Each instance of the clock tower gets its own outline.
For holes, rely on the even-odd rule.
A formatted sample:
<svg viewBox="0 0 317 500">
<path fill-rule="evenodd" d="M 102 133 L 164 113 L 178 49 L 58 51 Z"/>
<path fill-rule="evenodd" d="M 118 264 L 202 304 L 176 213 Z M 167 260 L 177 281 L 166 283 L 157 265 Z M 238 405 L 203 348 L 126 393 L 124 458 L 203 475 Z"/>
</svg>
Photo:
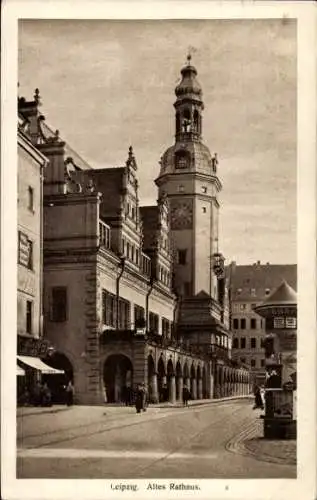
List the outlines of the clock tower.
<svg viewBox="0 0 317 500">
<path fill-rule="evenodd" d="M 202 90 L 197 80 L 197 70 L 191 63 L 190 54 L 187 58 L 187 64 L 181 69 L 181 82 L 175 87 L 176 100 L 174 104 L 175 110 L 175 143 L 165 151 L 160 162 L 160 173 L 156 181 L 159 191 L 159 197 L 166 196 L 170 204 L 171 230 L 171 238 L 173 247 L 174 275 L 174 287 L 178 295 L 185 297 L 193 296 L 203 291 L 217 301 L 219 297 L 218 283 L 219 273 L 223 273 L 223 258 L 218 252 L 218 214 L 219 208 L 218 195 L 222 186 L 217 174 L 217 155 L 212 156 L 208 148 L 202 143 L 202 115 L 204 107 L 202 96 Z"/>
</svg>

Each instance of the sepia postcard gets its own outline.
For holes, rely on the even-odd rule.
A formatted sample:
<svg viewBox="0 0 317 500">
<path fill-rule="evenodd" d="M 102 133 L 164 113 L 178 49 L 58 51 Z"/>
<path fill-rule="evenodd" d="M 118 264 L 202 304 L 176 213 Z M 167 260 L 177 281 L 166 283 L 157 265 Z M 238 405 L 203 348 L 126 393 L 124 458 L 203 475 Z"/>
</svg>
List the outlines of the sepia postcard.
<svg viewBox="0 0 317 500">
<path fill-rule="evenodd" d="M 316 145 L 316 12 L 314 2 L 120 2 L 6 2 L 3 8 L 2 43 L 2 339 L 2 488 L 4 500 L 195 498 L 200 499 L 316 499 Z"/>
</svg>

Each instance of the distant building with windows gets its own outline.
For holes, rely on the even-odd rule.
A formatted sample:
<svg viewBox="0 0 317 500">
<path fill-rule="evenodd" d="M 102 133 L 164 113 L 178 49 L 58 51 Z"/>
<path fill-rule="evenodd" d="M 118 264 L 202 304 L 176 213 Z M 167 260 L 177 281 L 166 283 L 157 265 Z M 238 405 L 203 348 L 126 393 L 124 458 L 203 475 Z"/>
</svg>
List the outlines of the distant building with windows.
<svg viewBox="0 0 317 500">
<path fill-rule="evenodd" d="M 232 261 L 226 269 L 227 282 L 229 287 L 230 303 L 230 316 L 231 330 L 233 335 L 232 344 L 232 358 L 250 369 L 251 378 L 255 381 L 262 383 L 265 378 L 265 353 L 264 348 L 265 328 L 264 319 L 254 312 L 254 308 L 258 306 L 280 285 L 283 280 L 286 280 L 295 291 L 297 287 L 297 266 L 294 264 L 285 265 L 263 264 L 259 261 L 251 265 L 238 265 Z"/>
</svg>

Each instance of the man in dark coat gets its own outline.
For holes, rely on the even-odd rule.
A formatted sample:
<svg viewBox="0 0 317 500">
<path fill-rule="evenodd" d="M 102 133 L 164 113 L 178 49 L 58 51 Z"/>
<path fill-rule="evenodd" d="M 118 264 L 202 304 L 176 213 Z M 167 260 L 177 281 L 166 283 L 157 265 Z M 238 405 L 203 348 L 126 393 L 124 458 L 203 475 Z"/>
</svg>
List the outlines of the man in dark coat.
<svg viewBox="0 0 317 500">
<path fill-rule="evenodd" d="M 188 402 L 190 398 L 190 394 L 189 389 L 185 386 L 183 389 L 182 394 L 184 406 L 188 406 Z"/>
<path fill-rule="evenodd" d="M 144 402 L 144 392 L 143 388 L 141 384 L 138 384 L 137 388 L 136 395 L 135 405 L 137 413 L 140 413 L 143 408 Z"/>
</svg>

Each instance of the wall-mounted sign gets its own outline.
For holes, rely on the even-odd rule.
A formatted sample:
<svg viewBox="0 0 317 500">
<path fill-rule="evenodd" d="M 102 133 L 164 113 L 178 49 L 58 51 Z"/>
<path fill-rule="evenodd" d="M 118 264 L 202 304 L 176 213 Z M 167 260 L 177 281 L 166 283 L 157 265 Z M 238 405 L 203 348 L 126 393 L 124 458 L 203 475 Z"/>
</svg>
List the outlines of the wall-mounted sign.
<svg viewBox="0 0 317 500">
<path fill-rule="evenodd" d="M 27 235 L 21 231 L 18 231 L 18 263 L 26 267 L 31 268 L 32 266 L 32 243 L 29 239 Z"/>
<path fill-rule="evenodd" d="M 18 355 L 22 355 L 29 356 L 44 358 L 47 354 L 49 346 L 49 342 L 46 340 L 28 337 L 18 336 L 17 351 Z"/>
</svg>

